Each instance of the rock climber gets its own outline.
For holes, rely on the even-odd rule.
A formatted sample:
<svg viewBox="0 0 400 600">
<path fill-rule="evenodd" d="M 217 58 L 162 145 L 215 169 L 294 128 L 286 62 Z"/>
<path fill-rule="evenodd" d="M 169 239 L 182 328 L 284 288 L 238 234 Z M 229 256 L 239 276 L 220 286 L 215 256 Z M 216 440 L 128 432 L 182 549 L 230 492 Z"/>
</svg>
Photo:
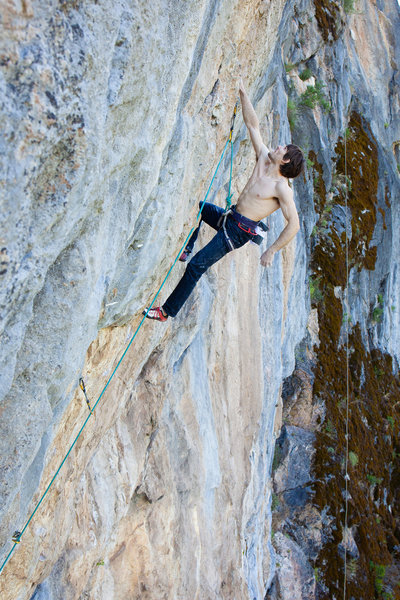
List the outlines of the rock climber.
<svg viewBox="0 0 400 600">
<path fill-rule="evenodd" d="M 252 174 L 239 197 L 237 204 L 226 211 L 210 203 L 205 203 L 202 213 L 202 221 L 216 230 L 216 234 L 208 244 L 193 256 L 188 264 L 183 276 L 164 304 L 144 312 L 149 319 L 165 321 L 170 317 L 175 317 L 193 290 L 197 282 L 207 269 L 229 252 L 251 241 L 261 242 L 263 234 L 266 228 L 262 220 L 280 208 L 287 222 L 282 232 L 272 245 L 265 250 L 260 259 L 261 265 L 265 267 L 271 266 L 275 254 L 291 241 L 299 229 L 299 218 L 293 198 L 293 192 L 287 180 L 297 177 L 304 169 L 304 157 L 299 147 L 292 144 L 280 146 L 270 151 L 262 141 L 257 115 L 245 90 L 242 79 L 240 80 L 239 89 L 243 118 L 256 154 L 256 163 Z M 185 263 L 192 251 L 199 231 L 199 226 L 193 233 L 179 260 Z"/>
</svg>

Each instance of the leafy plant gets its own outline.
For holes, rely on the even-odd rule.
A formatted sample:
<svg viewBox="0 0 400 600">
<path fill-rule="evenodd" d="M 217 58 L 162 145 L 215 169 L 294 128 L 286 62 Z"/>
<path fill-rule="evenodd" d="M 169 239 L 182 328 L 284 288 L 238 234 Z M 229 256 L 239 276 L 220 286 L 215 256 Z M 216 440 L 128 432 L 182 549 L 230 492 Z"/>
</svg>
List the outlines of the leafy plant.
<svg viewBox="0 0 400 600">
<path fill-rule="evenodd" d="M 389 423 L 392 429 L 393 431 L 394 429 L 395 422 L 393 417 L 388 415 L 387 420 Z"/>
<path fill-rule="evenodd" d="M 314 86 L 308 85 L 306 91 L 300 96 L 299 103 L 301 105 L 313 109 L 318 105 L 322 107 L 325 111 L 329 111 L 332 108 L 327 98 L 323 92 L 324 84 L 317 81 Z"/>
<path fill-rule="evenodd" d="M 299 76 L 301 80 L 305 81 L 311 78 L 312 76 L 312 72 L 310 68 L 306 68 L 301 72 Z"/>
<path fill-rule="evenodd" d="M 294 69 L 296 65 L 292 63 L 285 63 L 285 70 L 287 73 Z"/>
<path fill-rule="evenodd" d="M 383 478 L 377 478 L 375 475 L 367 474 L 366 477 L 369 483 L 370 483 L 373 485 L 377 484 L 381 484 L 383 480 L 381 479 Z"/>
<path fill-rule="evenodd" d="M 314 167 L 314 163 L 308 156 L 306 160 L 307 168 L 312 168 Z"/>
<path fill-rule="evenodd" d="M 359 461 L 357 454 L 352 451 L 350 451 L 349 454 L 349 459 L 352 466 L 352 467 L 356 467 Z"/>
<path fill-rule="evenodd" d="M 376 323 L 378 323 L 382 321 L 383 309 L 381 306 L 378 306 L 374 308 L 372 315 L 372 320 Z"/>
<path fill-rule="evenodd" d="M 318 278 L 310 277 L 309 279 L 310 295 L 311 300 L 313 303 L 317 303 L 321 301 L 323 298 L 323 294 L 320 288 L 320 279 Z"/>
<path fill-rule="evenodd" d="M 335 433 L 335 429 L 333 424 L 330 418 L 326 424 L 325 428 L 325 432 L 330 436 L 331 436 Z"/>
</svg>

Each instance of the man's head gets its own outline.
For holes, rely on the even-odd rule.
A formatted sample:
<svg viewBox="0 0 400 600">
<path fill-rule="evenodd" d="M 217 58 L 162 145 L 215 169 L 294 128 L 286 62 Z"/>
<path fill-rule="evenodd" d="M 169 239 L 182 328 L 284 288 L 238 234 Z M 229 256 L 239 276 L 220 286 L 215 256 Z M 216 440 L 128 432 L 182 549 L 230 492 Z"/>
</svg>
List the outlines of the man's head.
<svg viewBox="0 0 400 600">
<path fill-rule="evenodd" d="M 303 154 L 299 147 L 293 144 L 289 144 L 285 147 L 286 151 L 282 158 L 281 163 L 279 169 L 281 175 L 287 178 L 294 178 L 298 176 L 303 170 L 305 161 Z"/>
</svg>

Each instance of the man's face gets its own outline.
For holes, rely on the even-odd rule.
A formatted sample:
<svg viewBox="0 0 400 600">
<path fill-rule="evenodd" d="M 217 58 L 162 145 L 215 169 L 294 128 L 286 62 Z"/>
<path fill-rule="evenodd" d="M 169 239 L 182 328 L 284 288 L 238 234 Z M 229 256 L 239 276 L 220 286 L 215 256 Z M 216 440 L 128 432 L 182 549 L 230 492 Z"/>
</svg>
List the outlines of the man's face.
<svg viewBox="0 0 400 600">
<path fill-rule="evenodd" d="M 287 146 L 277 146 L 275 149 L 270 151 L 269 156 L 270 160 L 275 163 L 280 164 L 283 160 L 283 158 L 287 151 Z"/>
</svg>

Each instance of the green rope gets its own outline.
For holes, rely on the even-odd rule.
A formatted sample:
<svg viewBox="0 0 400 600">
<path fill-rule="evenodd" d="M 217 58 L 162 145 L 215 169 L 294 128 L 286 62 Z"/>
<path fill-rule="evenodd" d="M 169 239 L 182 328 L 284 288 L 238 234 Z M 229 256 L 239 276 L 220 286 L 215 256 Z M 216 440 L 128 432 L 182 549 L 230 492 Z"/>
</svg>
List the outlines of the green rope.
<svg viewBox="0 0 400 600">
<path fill-rule="evenodd" d="M 21 538 L 47 494 L 76 443 L 94 412 L 94 411 L 104 394 L 119 367 L 136 337 L 144 322 L 148 313 L 165 284 L 191 236 L 196 227 L 192 227 L 183 245 L 179 251 L 174 261 L 152 301 L 147 309 L 136 330 L 132 336 L 121 357 L 97 399 L 91 411 L 88 415 L 58 468 L 30 516 L 26 522 L 21 532 L 17 531 L 13 537 L 14 545 L 6 557 L 0 568 L 0 575 L 10 558 Z M 231 163 L 228 198 L 229 198 L 231 184 L 232 172 L 233 151 L 232 144 L 232 136 L 234 116 L 229 137 L 226 143 L 206 194 L 202 202 L 196 220 L 197 224 L 200 220 L 203 209 L 224 156 L 227 147 L 230 142 L 231 146 Z"/>
<path fill-rule="evenodd" d="M 233 142 L 232 138 L 237 109 L 239 104 L 238 100 L 235 105 L 231 122 L 231 125 L 229 137 L 229 141 L 231 149 L 230 162 L 230 174 L 228 192 L 226 200 L 226 206 L 225 210 L 228 210 L 231 206 L 231 200 L 232 196 L 231 191 L 232 173 L 233 165 Z"/>
</svg>

